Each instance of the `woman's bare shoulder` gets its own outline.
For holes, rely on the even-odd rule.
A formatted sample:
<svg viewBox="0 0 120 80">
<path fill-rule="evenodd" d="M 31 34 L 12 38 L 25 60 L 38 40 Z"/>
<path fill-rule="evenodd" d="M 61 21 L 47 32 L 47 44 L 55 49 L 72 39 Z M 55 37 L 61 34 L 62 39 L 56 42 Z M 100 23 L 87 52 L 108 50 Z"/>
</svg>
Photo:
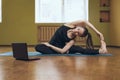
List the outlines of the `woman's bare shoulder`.
<svg viewBox="0 0 120 80">
<path fill-rule="evenodd" d="M 65 23 L 64 25 L 71 28 L 72 28 L 76 27 L 70 23 Z"/>
<path fill-rule="evenodd" d="M 86 21 L 81 20 L 77 20 L 77 21 L 70 22 L 65 24 L 65 25 L 74 26 L 74 27 L 77 26 L 81 26 L 85 25 Z"/>
</svg>

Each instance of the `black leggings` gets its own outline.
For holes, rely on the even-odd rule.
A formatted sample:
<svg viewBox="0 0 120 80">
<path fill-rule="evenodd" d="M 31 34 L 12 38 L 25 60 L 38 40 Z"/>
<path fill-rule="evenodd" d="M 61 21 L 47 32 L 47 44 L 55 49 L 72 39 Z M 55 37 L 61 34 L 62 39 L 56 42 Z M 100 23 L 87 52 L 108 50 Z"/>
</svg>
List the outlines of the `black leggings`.
<svg viewBox="0 0 120 80">
<path fill-rule="evenodd" d="M 86 54 L 91 55 L 99 54 L 99 50 L 98 49 L 94 50 L 89 49 L 85 49 L 79 46 L 74 45 L 69 49 L 69 53 L 73 54 L 76 53 Z M 49 47 L 45 46 L 47 45 L 41 44 L 39 44 L 35 46 L 35 50 L 44 54 L 61 54 L 55 51 Z"/>
</svg>

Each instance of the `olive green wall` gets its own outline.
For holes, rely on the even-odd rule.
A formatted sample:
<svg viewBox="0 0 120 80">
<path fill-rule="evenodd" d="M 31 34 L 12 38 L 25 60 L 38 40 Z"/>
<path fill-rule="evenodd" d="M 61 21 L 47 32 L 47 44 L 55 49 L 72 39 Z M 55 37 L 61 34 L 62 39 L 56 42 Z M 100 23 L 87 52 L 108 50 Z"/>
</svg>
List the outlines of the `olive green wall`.
<svg viewBox="0 0 120 80">
<path fill-rule="evenodd" d="M 103 33 L 105 40 L 108 46 L 109 44 L 110 46 L 109 39 L 110 41 L 109 37 L 110 39 L 109 31 L 109 26 L 110 28 L 109 23 L 110 22 L 101 22 L 99 21 L 100 17 L 100 10 L 109 10 L 109 8 L 106 8 L 100 7 L 100 0 L 89 0 L 89 21 L 102 33 Z M 92 31 L 93 40 L 95 44 L 95 45 L 99 45 L 99 37 Z"/>
<path fill-rule="evenodd" d="M 0 23 L 0 45 L 9 45 L 13 42 L 26 42 L 30 45 L 33 45 L 37 43 L 37 25 L 39 24 L 35 24 L 34 21 L 34 0 L 3 0 L 2 14 L 3 20 L 2 18 L 2 23 Z M 98 30 L 104 34 L 105 38 L 106 41 L 108 45 L 110 44 L 109 39 L 110 41 L 109 36 L 110 38 L 109 31 L 109 27 L 110 29 L 109 23 L 100 23 L 99 20 L 99 12 L 101 8 L 99 6 L 99 0 L 89 0 L 90 4 L 89 2 L 89 18 L 90 22 L 94 24 Z M 92 32 L 93 36 L 94 43 L 97 45 L 99 44 L 99 40 L 95 33 Z"/>
<path fill-rule="evenodd" d="M 120 0 L 111 0 L 111 22 L 110 26 L 111 24 L 110 29 L 110 36 L 111 34 L 110 41 L 111 45 L 118 46 L 120 46 Z"/>
<path fill-rule="evenodd" d="M 3 20 L 2 18 L 2 23 L 0 23 L 0 45 L 9 45 L 13 42 L 27 42 L 29 44 L 35 44 L 37 40 L 36 35 L 37 37 L 37 31 L 36 26 L 34 22 L 34 0 L 2 0 L 2 12 L 3 16 L 2 14 Z"/>
</svg>

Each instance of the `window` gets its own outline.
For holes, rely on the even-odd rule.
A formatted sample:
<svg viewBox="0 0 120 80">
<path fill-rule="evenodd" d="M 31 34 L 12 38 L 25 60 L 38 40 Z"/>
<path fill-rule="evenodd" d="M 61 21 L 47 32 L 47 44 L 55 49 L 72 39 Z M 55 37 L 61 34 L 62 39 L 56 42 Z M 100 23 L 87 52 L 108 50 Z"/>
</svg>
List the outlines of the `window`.
<svg viewBox="0 0 120 80">
<path fill-rule="evenodd" d="M 0 0 L 0 24 L 2 21 L 2 0 Z"/>
<path fill-rule="evenodd" d="M 68 22 L 76 20 L 88 20 L 88 0 L 54 0 L 56 1 L 52 0 L 35 0 L 35 22 L 38 23 L 61 23 Z"/>
</svg>

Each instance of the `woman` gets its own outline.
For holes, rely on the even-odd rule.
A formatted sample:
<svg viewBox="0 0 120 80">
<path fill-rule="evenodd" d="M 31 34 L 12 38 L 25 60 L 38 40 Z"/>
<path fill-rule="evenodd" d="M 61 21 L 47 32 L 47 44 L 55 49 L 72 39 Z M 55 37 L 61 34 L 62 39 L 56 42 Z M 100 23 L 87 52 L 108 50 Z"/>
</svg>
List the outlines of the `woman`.
<svg viewBox="0 0 120 80">
<path fill-rule="evenodd" d="M 102 53 L 107 53 L 106 44 L 104 40 L 104 38 L 102 34 L 102 33 L 99 32 L 90 22 L 86 21 L 73 21 L 75 22 L 67 23 L 63 25 L 59 28 L 57 30 L 51 39 L 48 43 L 40 44 L 36 45 L 35 49 L 37 49 L 35 50 L 44 54 L 60 54 L 71 53 L 75 53 L 90 54 L 90 55 Z M 92 40 L 92 39 L 91 35 L 86 27 L 87 25 L 90 28 L 99 36 L 101 45 L 100 48 L 95 50 L 93 47 Z M 75 39 L 77 36 L 81 37 L 85 37 L 87 38 L 86 43 L 87 48 L 85 49 L 79 46 L 74 45 L 75 41 Z"/>
</svg>

